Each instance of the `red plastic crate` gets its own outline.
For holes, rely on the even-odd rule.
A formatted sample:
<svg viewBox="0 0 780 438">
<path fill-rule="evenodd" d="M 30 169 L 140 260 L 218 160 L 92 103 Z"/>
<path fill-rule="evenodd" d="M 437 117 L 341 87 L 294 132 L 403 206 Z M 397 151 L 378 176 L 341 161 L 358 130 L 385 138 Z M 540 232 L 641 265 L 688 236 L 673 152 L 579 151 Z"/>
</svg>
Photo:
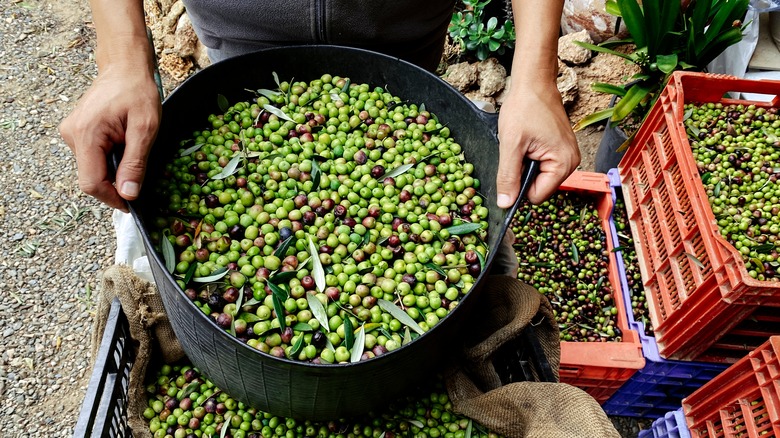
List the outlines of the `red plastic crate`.
<svg viewBox="0 0 780 438">
<path fill-rule="evenodd" d="M 713 102 L 751 104 L 768 107 L 780 105 L 780 81 L 754 81 L 719 75 L 685 72 L 675 72 L 640 128 L 619 166 L 631 228 L 637 242 L 637 253 L 660 355 L 671 359 L 734 362 L 773 334 L 780 334 L 780 321 L 770 316 L 763 319 L 754 315 L 759 306 L 780 306 L 780 283 L 756 280 L 750 277 L 738 251 L 722 237 L 711 209 L 692 155 L 684 126 L 684 104 L 690 102 Z M 723 98 L 726 92 L 747 92 L 774 95 L 772 102 L 755 102 Z M 749 324 L 755 319 L 759 324 Z"/>
<path fill-rule="evenodd" d="M 602 404 L 607 400 L 630 378 L 640 369 L 644 367 L 645 363 L 638 334 L 629 326 L 626 316 L 622 311 L 617 314 L 617 326 L 622 332 L 622 342 L 591 343 L 587 342 L 561 342 L 560 381 L 583 389 Z M 603 228 L 607 236 L 607 247 L 610 252 L 609 281 L 615 291 L 612 295 L 615 306 L 619 309 L 625 308 L 620 290 L 620 280 L 616 260 L 616 254 L 612 251 L 614 247 L 610 234 L 610 224 L 613 205 L 612 194 L 608 179 L 605 174 L 586 172 L 575 172 L 564 181 L 559 190 L 586 194 L 596 198 L 596 205 Z"/>
<path fill-rule="evenodd" d="M 688 397 L 683 400 L 683 407 L 687 423 L 692 437 L 728 437 L 763 438 L 780 437 L 780 364 L 777 357 L 780 352 L 780 336 L 773 336 L 765 343 Z"/>
</svg>

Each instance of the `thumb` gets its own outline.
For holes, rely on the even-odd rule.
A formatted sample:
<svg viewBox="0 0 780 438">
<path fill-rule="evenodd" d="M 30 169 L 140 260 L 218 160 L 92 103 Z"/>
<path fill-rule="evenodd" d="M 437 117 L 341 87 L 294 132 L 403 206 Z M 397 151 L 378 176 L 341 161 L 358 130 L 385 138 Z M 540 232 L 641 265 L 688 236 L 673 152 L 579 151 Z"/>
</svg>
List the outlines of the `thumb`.
<svg viewBox="0 0 780 438">
<path fill-rule="evenodd" d="M 126 200 L 134 200 L 138 197 L 144 177 L 148 156 L 157 131 L 159 123 L 156 119 L 139 116 L 128 115 L 127 129 L 125 136 L 125 149 L 118 168 L 116 178 L 116 185 L 118 193 Z"/>
<path fill-rule="evenodd" d="M 499 162 L 496 179 L 497 187 L 497 205 L 501 208 L 510 208 L 514 203 L 519 193 L 520 187 L 519 188 L 522 171 L 522 163 L 521 154 L 510 154 L 507 156 L 500 152 Z"/>
</svg>

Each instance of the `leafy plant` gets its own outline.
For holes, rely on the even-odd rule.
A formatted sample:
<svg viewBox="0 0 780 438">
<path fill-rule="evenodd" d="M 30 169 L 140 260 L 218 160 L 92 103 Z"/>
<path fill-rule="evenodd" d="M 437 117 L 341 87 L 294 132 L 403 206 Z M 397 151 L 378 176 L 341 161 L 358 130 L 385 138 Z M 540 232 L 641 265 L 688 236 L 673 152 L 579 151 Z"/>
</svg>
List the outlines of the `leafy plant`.
<svg viewBox="0 0 780 438">
<path fill-rule="evenodd" d="M 492 51 L 500 55 L 504 54 L 506 49 L 513 49 L 516 36 L 512 19 L 504 19 L 503 24 L 499 24 L 499 18 L 491 17 L 485 20 L 485 6 L 489 4 L 491 0 L 462 0 L 463 10 L 454 13 L 448 28 L 451 38 L 461 46 L 465 51 L 474 53 L 479 60 L 486 60 Z"/>
<path fill-rule="evenodd" d="M 641 71 L 632 77 L 627 85 L 617 85 L 597 83 L 592 86 L 594 90 L 615 95 L 621 98 L 613 107 L 593 113 L 579 121 L 573 129 L 578 130 L 595 123 L 608 119 L 615 124 L 624 123 L 629 117 L 635 121 L 642 121 L 673 72 L 679 70 L 689 70 L 704 71 L 707 65 L 728 47 L 741 41 L 745 26 L 741 21 L 747 10 L 749 0 L 692 0 L 685 9 L 678 0 L 643 0 L 641 5 L 635 0 L 607 0 L 606 5 L 607 12 L 623 19 L 630 35 L 629 39 L 605 42 L 598 45 L 576 42 L 581 46 L 599 52 L 615 55 L 639 66 Z M 612 48 L 631 43 L 636 47 L 631 53 L 621 53 Z"/>
</svg>

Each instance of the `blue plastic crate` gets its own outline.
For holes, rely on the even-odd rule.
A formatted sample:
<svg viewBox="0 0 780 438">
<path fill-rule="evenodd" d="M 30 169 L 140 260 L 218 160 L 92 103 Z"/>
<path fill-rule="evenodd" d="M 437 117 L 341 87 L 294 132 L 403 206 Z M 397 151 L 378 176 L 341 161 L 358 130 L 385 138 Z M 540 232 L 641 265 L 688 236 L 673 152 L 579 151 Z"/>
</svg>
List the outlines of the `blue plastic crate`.
<svg viewBox="0 0 780 438">
<path fill-rule="evenodd" d="M 727 368 L 728 364 L 667 360 L 661 357 L 654 337 L 645 335 L 644 323 L 635 320 L 630 308 L 631 296 L 627 282 L 622 254 L 618 251 L 617 257 L 618 271 L 621 277 L 621 285 L 629 326 L 639 334 L 646 365 L 636 373 L 608 400 L 602 406 L 606 413 L 610 415 L 650 418 L 658 418 L 680 407 L 682 399 L 692 393 Z M 617 169 L 611 169 L 608 174 L 613 191 L 613 200 L 617 199 L 621 184 Z M 613 228 L 614 247 L 619 247 L 617 231 Z"/>
<path fill-rule="evenodd" d="M 650 429 L 640 431 L 637 438 L 691 438 L 691 435 L 687 427 L 682 408 L 681 407 L 674 411 L 668 412 L 663 416 L 654 421 Z"/>
</svg>

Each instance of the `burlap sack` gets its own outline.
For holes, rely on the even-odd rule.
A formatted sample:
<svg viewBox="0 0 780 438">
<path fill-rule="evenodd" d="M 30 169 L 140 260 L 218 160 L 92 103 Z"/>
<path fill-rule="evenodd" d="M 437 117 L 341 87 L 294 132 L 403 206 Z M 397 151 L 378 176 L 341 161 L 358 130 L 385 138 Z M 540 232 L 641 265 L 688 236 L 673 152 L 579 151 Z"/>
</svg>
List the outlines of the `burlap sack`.
<svg viewBox="0 0 780 438">
<path fill-rule="evenodd" d="M 535 334 L 551 366 L 556 381 L 560 360 L 559 334 L 549 302 L 535 289 L 509 276 L 491 276 L 467 325 L 471 334 L 462 355 L 462 360 L 447 372 L 447 388 L 455 411 L 471 418 L 491 430 L 512 438 L 607 438 L 620 436 L 597 402 L 584 391 L 566 384 L 537 382 L 517 382 L 505 384 L 501 378 L 502 373 L 496 369 L 494 359 L 505 344 L 516 341 L 528 325 L 533 324 Z"/>
<path fill-rule="evenodd" d="M 144 382 L 148 363 L 159 352 L 166 363 L 172 363 L 184 357 L 184 353 L 170 325 L 159 294 L 154 285 L 138 277 L 129 266 L 117 265 L 109 268 L 104 272 L 97 301 L 97 309 L 92 332 L 92 357 L 95 358 L 99 349 L 113 298 L 118 297 L 129 323 L 131 337 L 135 343 L 136 357 L 130 375 L 128 394 L 128 423 L 136 437 L 152 437 L 147 422 L 142 415 L 146 405 L 146 399 Z"/>
</svg>

